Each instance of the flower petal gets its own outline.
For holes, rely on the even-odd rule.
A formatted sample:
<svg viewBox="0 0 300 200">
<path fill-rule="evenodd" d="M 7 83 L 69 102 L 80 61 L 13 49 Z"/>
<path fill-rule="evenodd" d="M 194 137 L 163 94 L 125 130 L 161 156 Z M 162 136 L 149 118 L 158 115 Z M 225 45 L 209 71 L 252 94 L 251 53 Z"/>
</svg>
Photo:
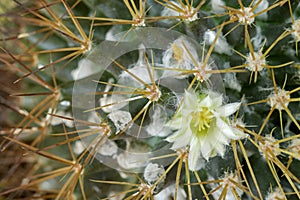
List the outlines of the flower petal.
<svg viewBox="0 0 300 200">
<path fill-rule="evenodd" d="M 181 112 L 188 113 L 193 112 L 198 107 L 197 102 L 198 101 L 197 96 L 194 92 L 189 92 L 185 91 L 184 100 L 183 104 L 181 108 Z"/>
<path fill-rule="evenodd" d="M 184 147 L 189 144 L 192 137 L 192 133 L 188 127 L 179 130 L 172 135 L 166 138 L 166 141 L 170 142 L 174 142 L 174 143 L 171 148 L 171 149 L 175 150 Z"/>
<path fill-rule="evenodd" d="M 212 146 L 218 145 L 217 144 L 217 143 L 224 144 L 222 145 L 227 145 L 229 143 L 230 139 L 228 139 L 228 137 L 222 133 L 220 129 L 218 128 L 216 124 L 216 119 L 215 121 L 211 123 L 211 126 L 207 133 L 208 137 L 208 138 L 206 139 L 210 141 Z"/>
<path fill-rule="evenodd" d="M 218 128 L 227 138 L 232 139 L 240 139 L 240 137 L 234 133 L 232 128 L 222 119 L 218 117 L 216 119 L 217 126 Z"/>
<path fill-rule="evenodd" d="M 208 107 L 208 108 L 212 106 L 213 103 L 211 98 L 209 97 L 211 96 L 206 96 L 205 98 L 201 100 L 202 101 L 198 104 L 200 108 L 201 107 Z"/>
<path fill-rule="evenodd" d="M 193 137 L 190 143 L 189 160 L 189 169 L 193 171 L 198 170 L 200 166 L 197 166 L 198 162 L 199 164 L 198 160 L 200 159 L 200 150 L 202 147 L 201 143 L 201 139 L 197 138 L 198 137 Z"/>
<path fill-rule="evenodd" d="M 231 115 L 237 111 L 240 105 L 240 103 L 230 103 L 218 108 L 215 110 L 217 114 L 218 112 L 219 116 L 226 117 Z"/>
<path fill-rule="evenodd" d="M 191 116 L 182 117 L 184 116 L 180 113 L 178 114 L 176 114 L 171 120 L 167 122 L 164 126 L 175 130 L 182 128 L 182 127 L 188 125 L 191 120 Z"/>
<path fill-rule="evenodd" d="M 211 108 L 213 109 L 217 108 L 221 106 L 223 102 L 223 97 L 222 95 L 215 92 L 209 91 L 208 95 L 212 100 Z"/>
<path fill-rule="evenodd" d="M 225 145 L 221 144 L 223 143 L 218 143 L 218 141 L 214 146 L 215 149 L 218 154 L 222 157 L 223 157 L 226 151 Z"/>
<path fill-rule="evenodd" d="M 201 140 L 201 153 L 204 158 L 208 161 L 209 159 L 210 158 L 215 156 L 215 153 L 213 145 L 211 142 L 212 142 L 210 138 L 211 137 L 205 137 L 205 138 Z"/>
</svg>

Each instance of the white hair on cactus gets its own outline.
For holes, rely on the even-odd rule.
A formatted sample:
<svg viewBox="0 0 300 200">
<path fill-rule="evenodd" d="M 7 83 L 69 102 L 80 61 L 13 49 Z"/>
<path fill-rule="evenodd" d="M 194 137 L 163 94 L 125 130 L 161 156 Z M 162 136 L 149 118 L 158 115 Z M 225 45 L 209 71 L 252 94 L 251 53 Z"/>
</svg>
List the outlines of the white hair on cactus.
<svg viewBox="0 0 300 200">
<path fill-rule="evenodd" d="M 232 47 L 228 44 L 225 38 L 221 35 L 220 35 L 215 44 L 214 51 L 221 54 L 232 55 L 232 50 L 231 52 Z M 208 29 L 204 34 L 204 40 L 207 44 L 211 45 L 213 42 L 216 36 L 216 32 Z"/>
<path fill-rule="evenodd" d="M 225 8 L 221 6 L 225 6 L 225 5 L 224 1 L 220 0 L 211 0 L 211 4 L 212 10 L 214 13 L 223 13 L 225 10 Z"/>
<path fill-rule="evenodd" d="M 165 169 L 163 167 L 156 163 L 149 163 L 146 167 L 144 171 L 144 177 L 147 182 L 152 183 L 153 183 L 161 177 L 165 173 Z"/>
<path fill-rule="evenodd" d="M 256 8 L 254 12 L 255 13 L 260 13 L 260 12 L 265 10 L 269 7 L 269 3 L 268 0 L 255 0 L 253 4 L 253 5 L 257 5 L 255 4 L 259 3 Z M 263 12 L 265 13 L 262 13 L 256 17 L 257 19 L 266 20 L 267 20 L 268 16 L 267 12 Z"/>
<path fill-rule="evenodd" d="M 118 110 L 114 111 L 112 111 L 109 115 L 108 113 L 108 118 L 113 122 L 116 129 L 116 133 L 120 132 L 121 131 L 126 128 L 127 125 L 131 122 L 132 118 L 130 113 L 126 111 Z"/>
</svg>

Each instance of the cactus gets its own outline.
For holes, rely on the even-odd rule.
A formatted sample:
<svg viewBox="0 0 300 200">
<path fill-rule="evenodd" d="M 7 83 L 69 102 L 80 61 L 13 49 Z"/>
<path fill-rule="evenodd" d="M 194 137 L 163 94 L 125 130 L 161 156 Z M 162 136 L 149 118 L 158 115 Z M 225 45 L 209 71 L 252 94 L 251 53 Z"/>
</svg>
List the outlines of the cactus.
<svg viewBox="0 0 300 200">
<path fill-rule="evenodd" d="M 0 199 L 207 199 L 300 199 L 300 140 L 298 135 L 300 131 L 300 66 L 298 43 L 300 39 L 300 2 L 290 0 L 249 0 L 245 1 L 199 0 L 42 0 L 38 1 L 4 0 L 0 4 L 0 64 L 1 68 L 0 111 L 1 142 Z"/>
</svg>

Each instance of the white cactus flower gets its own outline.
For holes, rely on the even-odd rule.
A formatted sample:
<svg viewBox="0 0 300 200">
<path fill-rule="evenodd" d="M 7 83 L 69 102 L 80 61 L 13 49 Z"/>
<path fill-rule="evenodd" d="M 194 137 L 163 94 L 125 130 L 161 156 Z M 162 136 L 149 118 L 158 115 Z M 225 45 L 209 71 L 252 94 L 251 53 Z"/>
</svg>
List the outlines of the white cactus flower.
<svg viewBox="0 0 300 200">
<path fill-rule="evenodd" d="M 243 138 L 246 136 L 242 131 L 237 131 L 230 123 L 229 116 L 236 112 L 240 104 L 241 103 L 233 103 L 222 105 L 223 100 L 222 95 L 212 92 L 208 92 L 205 94 L 198 95 L 193 92 L 186 92 L 184 98 L 183 102 L 178 112 L 174 115 L 173 119 L 168 122 L 167 126 L 177 131 L 166 139 L 169 142 L 173 142 L 171 149 L 176 150 L 184 147 L 189 146 L 189 169 L 192 170 L 198 169 L 197 165 L 199 159 L 203 156 L 206 160 L 217 155 L 223 156 L 225 152 L 225 146 L 228 145 L 231 139 L 236 140 Z"/>
</svg>

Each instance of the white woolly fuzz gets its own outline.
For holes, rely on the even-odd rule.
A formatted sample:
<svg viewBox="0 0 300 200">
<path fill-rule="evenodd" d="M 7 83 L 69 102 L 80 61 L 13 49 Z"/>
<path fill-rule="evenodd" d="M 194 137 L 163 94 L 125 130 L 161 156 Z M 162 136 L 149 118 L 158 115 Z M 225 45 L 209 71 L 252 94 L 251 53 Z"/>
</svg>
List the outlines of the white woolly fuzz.
<svg viewBox="0 0 300 200">
<path fill-rule="evenodd" d="M 149 163 L 146 167 L 144 171 L 144 177 L 147 182 L 152 183 L 159 179 L 165 172 L 164 168 L 155 163 Z"/>
</svg>

